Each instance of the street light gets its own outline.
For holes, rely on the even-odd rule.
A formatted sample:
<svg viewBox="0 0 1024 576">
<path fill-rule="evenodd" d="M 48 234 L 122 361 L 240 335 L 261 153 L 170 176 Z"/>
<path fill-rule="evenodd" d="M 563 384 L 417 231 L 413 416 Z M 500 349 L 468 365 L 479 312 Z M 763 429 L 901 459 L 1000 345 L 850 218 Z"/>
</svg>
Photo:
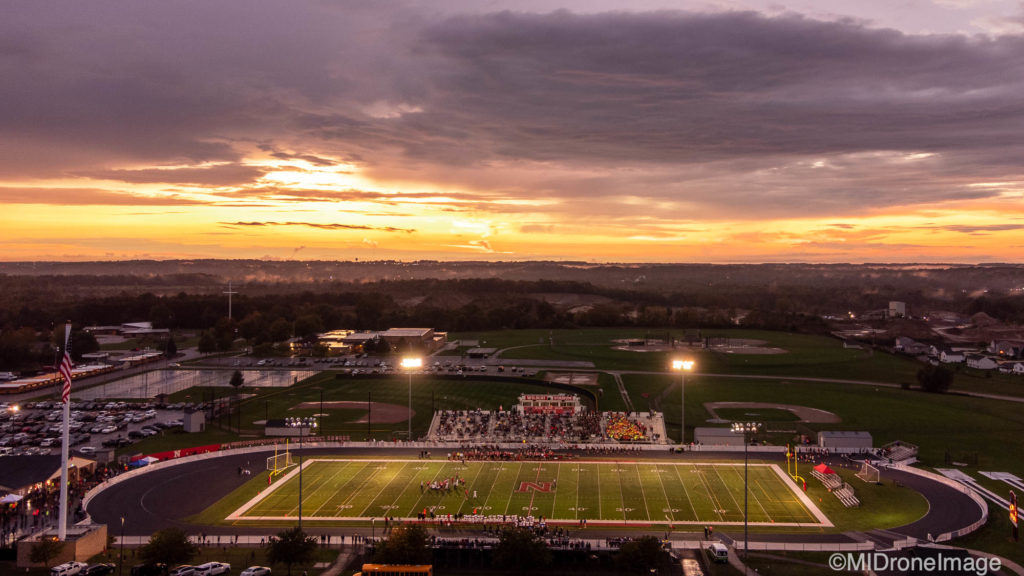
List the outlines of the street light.
<svg viewBox="0 0 1024 576">
<path fill-rule="evenodd" d="M 695 362 L 691 360 L 672 360 L 672 370 L 680 372 L 681 376 L 681 425 L 680 444 L 685 446 L 685 407 L 684 400 L 686 373 L 692 371 Z"/>
<path fill-rule="evenodd" d="M 408 432 L 407 439 L 410 442 L 412 438 L 411 434 L 412 410 L 412 370 L 421 368 L 423 361 L 421 357 L 404 357 L 401 362 L 401 367 L 408 371 L 409 385 L 408 384 L 409 394 Z"/>
<path fill-rule="evenodd" d="M 298 521 L 298 527 L 301 532 L 302 525 L 302 507 L 303 503 L 302 490 L 303 485 L 302 478 L 303 468 L 302 464 L 303 446 L 303 441 L 306 431 L 317 428 L 317 418 L 313 416 L 308 417 L 289 417 L 284 420 L 287 427 L 298 428 L 300 441 L 299 456 L 299 490 Z"/>
<path fill-rule="evenodd" d="M 749 441 L 748 434 L 753 434 L 759 431 L 762 424 L 758 422 L 734 422 L 731 426 L 732 432 L 743 434 L 744 448 L 744 573 L 747 574 L 747 564 L 749 542 L 748 541 L 748 447 Z"/>
</svg>

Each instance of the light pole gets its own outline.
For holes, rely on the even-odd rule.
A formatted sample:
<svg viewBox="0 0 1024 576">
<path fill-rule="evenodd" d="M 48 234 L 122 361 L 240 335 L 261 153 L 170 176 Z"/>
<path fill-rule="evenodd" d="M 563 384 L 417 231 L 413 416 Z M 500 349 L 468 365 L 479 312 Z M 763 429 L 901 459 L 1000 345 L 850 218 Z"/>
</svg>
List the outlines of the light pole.
<svg viewBox="0 0 1024 576">
<path fill-rule="evenodd" d="M 749 541 L 748 540 L 748 447 L 749 443 L 748 434 L 754 434 L 759 430 L 762 424 L 758 422 L 734 422 L 731 427 L 733 432 L 742 434 L 744 443 L 744 573 L 747 574 L 747 565 Z"/>
<path fill-rule="evenodd" d="M 290 417 L 286 419 L 286 427 L 298 428 L 300 441 L 299 456 L 299 489 L 298 496 L 299 500 L 298 509 L 298 527 L 301 532 L 302 526 L 302 514 L 303 498 L 302 494 L 303 482 L 303 467 L 302 463 L 303 449 L 303 441 L 307 430 L 317 427 L 317 421 L 316 417 Z"/>
<path fill-rule="evenodd" d="M 123 576 L 123 559 L 124 537 L 124 532 L 125 518 L 123 515 L 121 518 L 120 549 L 119 554 L 119 576 Z"/>
<path fill-rule="evenodd" d="M 412 413 L 412 374 L 413 370 L 418 369 L 422 367 L 422 358 L 418 357 L 406 357 L 402 359 L 401 364 L 402 368 L 406 369 L 408 373 L 409 385 L 408 383 L 409 397 L 408 430 L 407 440 L 411 442 L 412 438 L 411 433 Z"/>
<path fill-rule="evenodd" d="M 685 389 L 686 373 L 692 371 L 695 362 L 691 360 L 674 360 L 672 363 L 672 369 L 679 372 L 681 376 L 681 424 L 680 445 L 685 446 L 685 406 L 684 402 L 685 398 Z"/>
</svg>

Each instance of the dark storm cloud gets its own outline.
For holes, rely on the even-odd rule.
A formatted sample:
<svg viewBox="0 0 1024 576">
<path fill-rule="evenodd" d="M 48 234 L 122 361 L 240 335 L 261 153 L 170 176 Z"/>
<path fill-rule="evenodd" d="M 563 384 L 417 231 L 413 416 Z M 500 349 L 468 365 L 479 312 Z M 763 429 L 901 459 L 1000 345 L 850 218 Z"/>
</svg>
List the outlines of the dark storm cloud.
<svg viewBox="0 0 1024 576">
<path fill-rule="evenodd" d="M 679 13 L 576 15 L 561 13 L 537 16 L 509 14 L 449 19 L 424 31 L 426 43 L 445 56 L 452 67 L 439 73 L 449 132 L 488 133 L 494 153 L 542 159 L 586 158 L 591 159 L 691 162 L 748 155 L 845 153 L 876 150 L 943 150 L 1018 144 L 1024 106 L 1019 95 L 1024 71 L 1024 39 L 970 40 L 960 37 L 910 37 L 891 30 L 873 30 L 846 23 L 827 23 L 794 17 L 768 19 L 752 13 L 702 15 Z M 461 119 L 492 120 L 475 129 Z M 426 119 L 414 114 L 407 123 L 415 127 Z"/>
<path fill-rule="evenodd" d="M 841 216 L 884 208 L 986 198 L 1000 191 L 971 189 L 972 182 L 1019 180 L 1024 119 L 1024 37 L 912 36 L 848 21 L 824 22 L 793 16 L 769 18 L 752 13 L 489 14 L 443 18 L 418 5 L 392 2 L 272 3 L 232 2 L 131 3 L 99 0 L 95 2 L 15 3 L 0 23 L 0 170 L 9 177 L 49 177 L 81 174 L 130 182 L 159 182 L 238 186 L 234 200 L 265 200 L 266 191 L 245 186 L 260 174 L 237 164 L 251 151 L 326 168 L 344 159 L 369 176 L 482 192 L 460 200 L 477 207 L 508 212 L 526 210 L 520 205 L 490 203 L 496 199 L 551 199 L 553 213 L 631 217 L 650 207 L 619 204 L 622 196 L 683 203 L 704 218 L 762 218 L 796 214 Z M 345 201 L 361 194 L 280 191 L 281 198 Z M 235 168 L 164 172 L 150 167 L 223 162 Z M 932 154 L 902 163 L 901 156 Z M 680 217 L 658 209 L 653 217 Z"/>
</svg>

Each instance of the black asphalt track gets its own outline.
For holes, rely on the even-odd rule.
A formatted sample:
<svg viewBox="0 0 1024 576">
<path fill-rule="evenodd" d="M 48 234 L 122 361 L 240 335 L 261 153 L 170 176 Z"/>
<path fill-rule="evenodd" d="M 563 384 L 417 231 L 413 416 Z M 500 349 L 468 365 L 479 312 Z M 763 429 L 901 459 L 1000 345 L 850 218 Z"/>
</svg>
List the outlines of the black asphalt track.
<svg viewBox="0 0 1024 576">
<path fill-rule="evenodd" d="M 213 526 L 197 524 L 188 520 L 252 478 L 238 475 L 238 467 L 262 470 L 273 449 L 264 451 L 210 458 L 146 472 L 121 482 L 97 494 L 89 503 L 87 511 L 95 522 L 120 527 L 121 518 L 125 518 L 124 535 L 145 536 L 163 528 L 177 526 L 192 534 L 244 534 L 248 535 L 277 534 L 281 527 L 233 526 Z M 981 511 L 971 498 L 956 488 L 897 469 L 882 469 L 882 482 L 900 482 L 905 489 L 920 492 L 929 502 L 929 509 L 924 517 L 906 526 L 873 533 L 872 539 L 885 541 L 907 536 L 923 540 L 968 526 L 981 518 Z M 419 450 L 322 448 L 304 450 L 304 457 L 324 455 L 416 458 Z M 850 534 L 755 534 L 750 537 L 751 541 L 763 540 L 816 543 L 827 542 L 852 542 L 859 539 Z M 737 453 L 690 452 L 675 455 L 667 450 L 663 452 L 626 453 L 620 459 L 649 458 L 669 459 L 675 461 L 736 459 Z M 614 528 L 588 527 L 585 533 L 574 534 L 573 537 L 606 538 L 621 534 Z M 331 528 L 317 526 L 316 533 L 339 534 L 370 533 L 370 528 L 335 527 Z M 728 538 L 742 539 L 742 530 L 729 529 L 715 532 Z M 758 460 L 772 459 L 759 455 Z"/>
</svg>

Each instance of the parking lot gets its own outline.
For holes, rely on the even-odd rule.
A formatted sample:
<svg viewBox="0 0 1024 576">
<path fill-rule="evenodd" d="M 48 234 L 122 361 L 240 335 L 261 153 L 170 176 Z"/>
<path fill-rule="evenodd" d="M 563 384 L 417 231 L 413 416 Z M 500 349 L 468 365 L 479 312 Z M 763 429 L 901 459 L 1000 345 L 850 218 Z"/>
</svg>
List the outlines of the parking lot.
<svg viewBox="0 0 1024 576">
<path fill-rule="evenodd" d="M 159 407 L 152 403 L 98 402 L 80 401 L 71 403 L 70 442 L 72 453 L 90 456 L 97 448 L 127 446 L 142 438 L 163 433 L 181 427 L 185 404 L 177 404 Z M 62 407 L 60 403 L 44 401 L 19 405 L 0 404 L 0 455 L 58 454 L 61 445 Z"/>
</svg>

